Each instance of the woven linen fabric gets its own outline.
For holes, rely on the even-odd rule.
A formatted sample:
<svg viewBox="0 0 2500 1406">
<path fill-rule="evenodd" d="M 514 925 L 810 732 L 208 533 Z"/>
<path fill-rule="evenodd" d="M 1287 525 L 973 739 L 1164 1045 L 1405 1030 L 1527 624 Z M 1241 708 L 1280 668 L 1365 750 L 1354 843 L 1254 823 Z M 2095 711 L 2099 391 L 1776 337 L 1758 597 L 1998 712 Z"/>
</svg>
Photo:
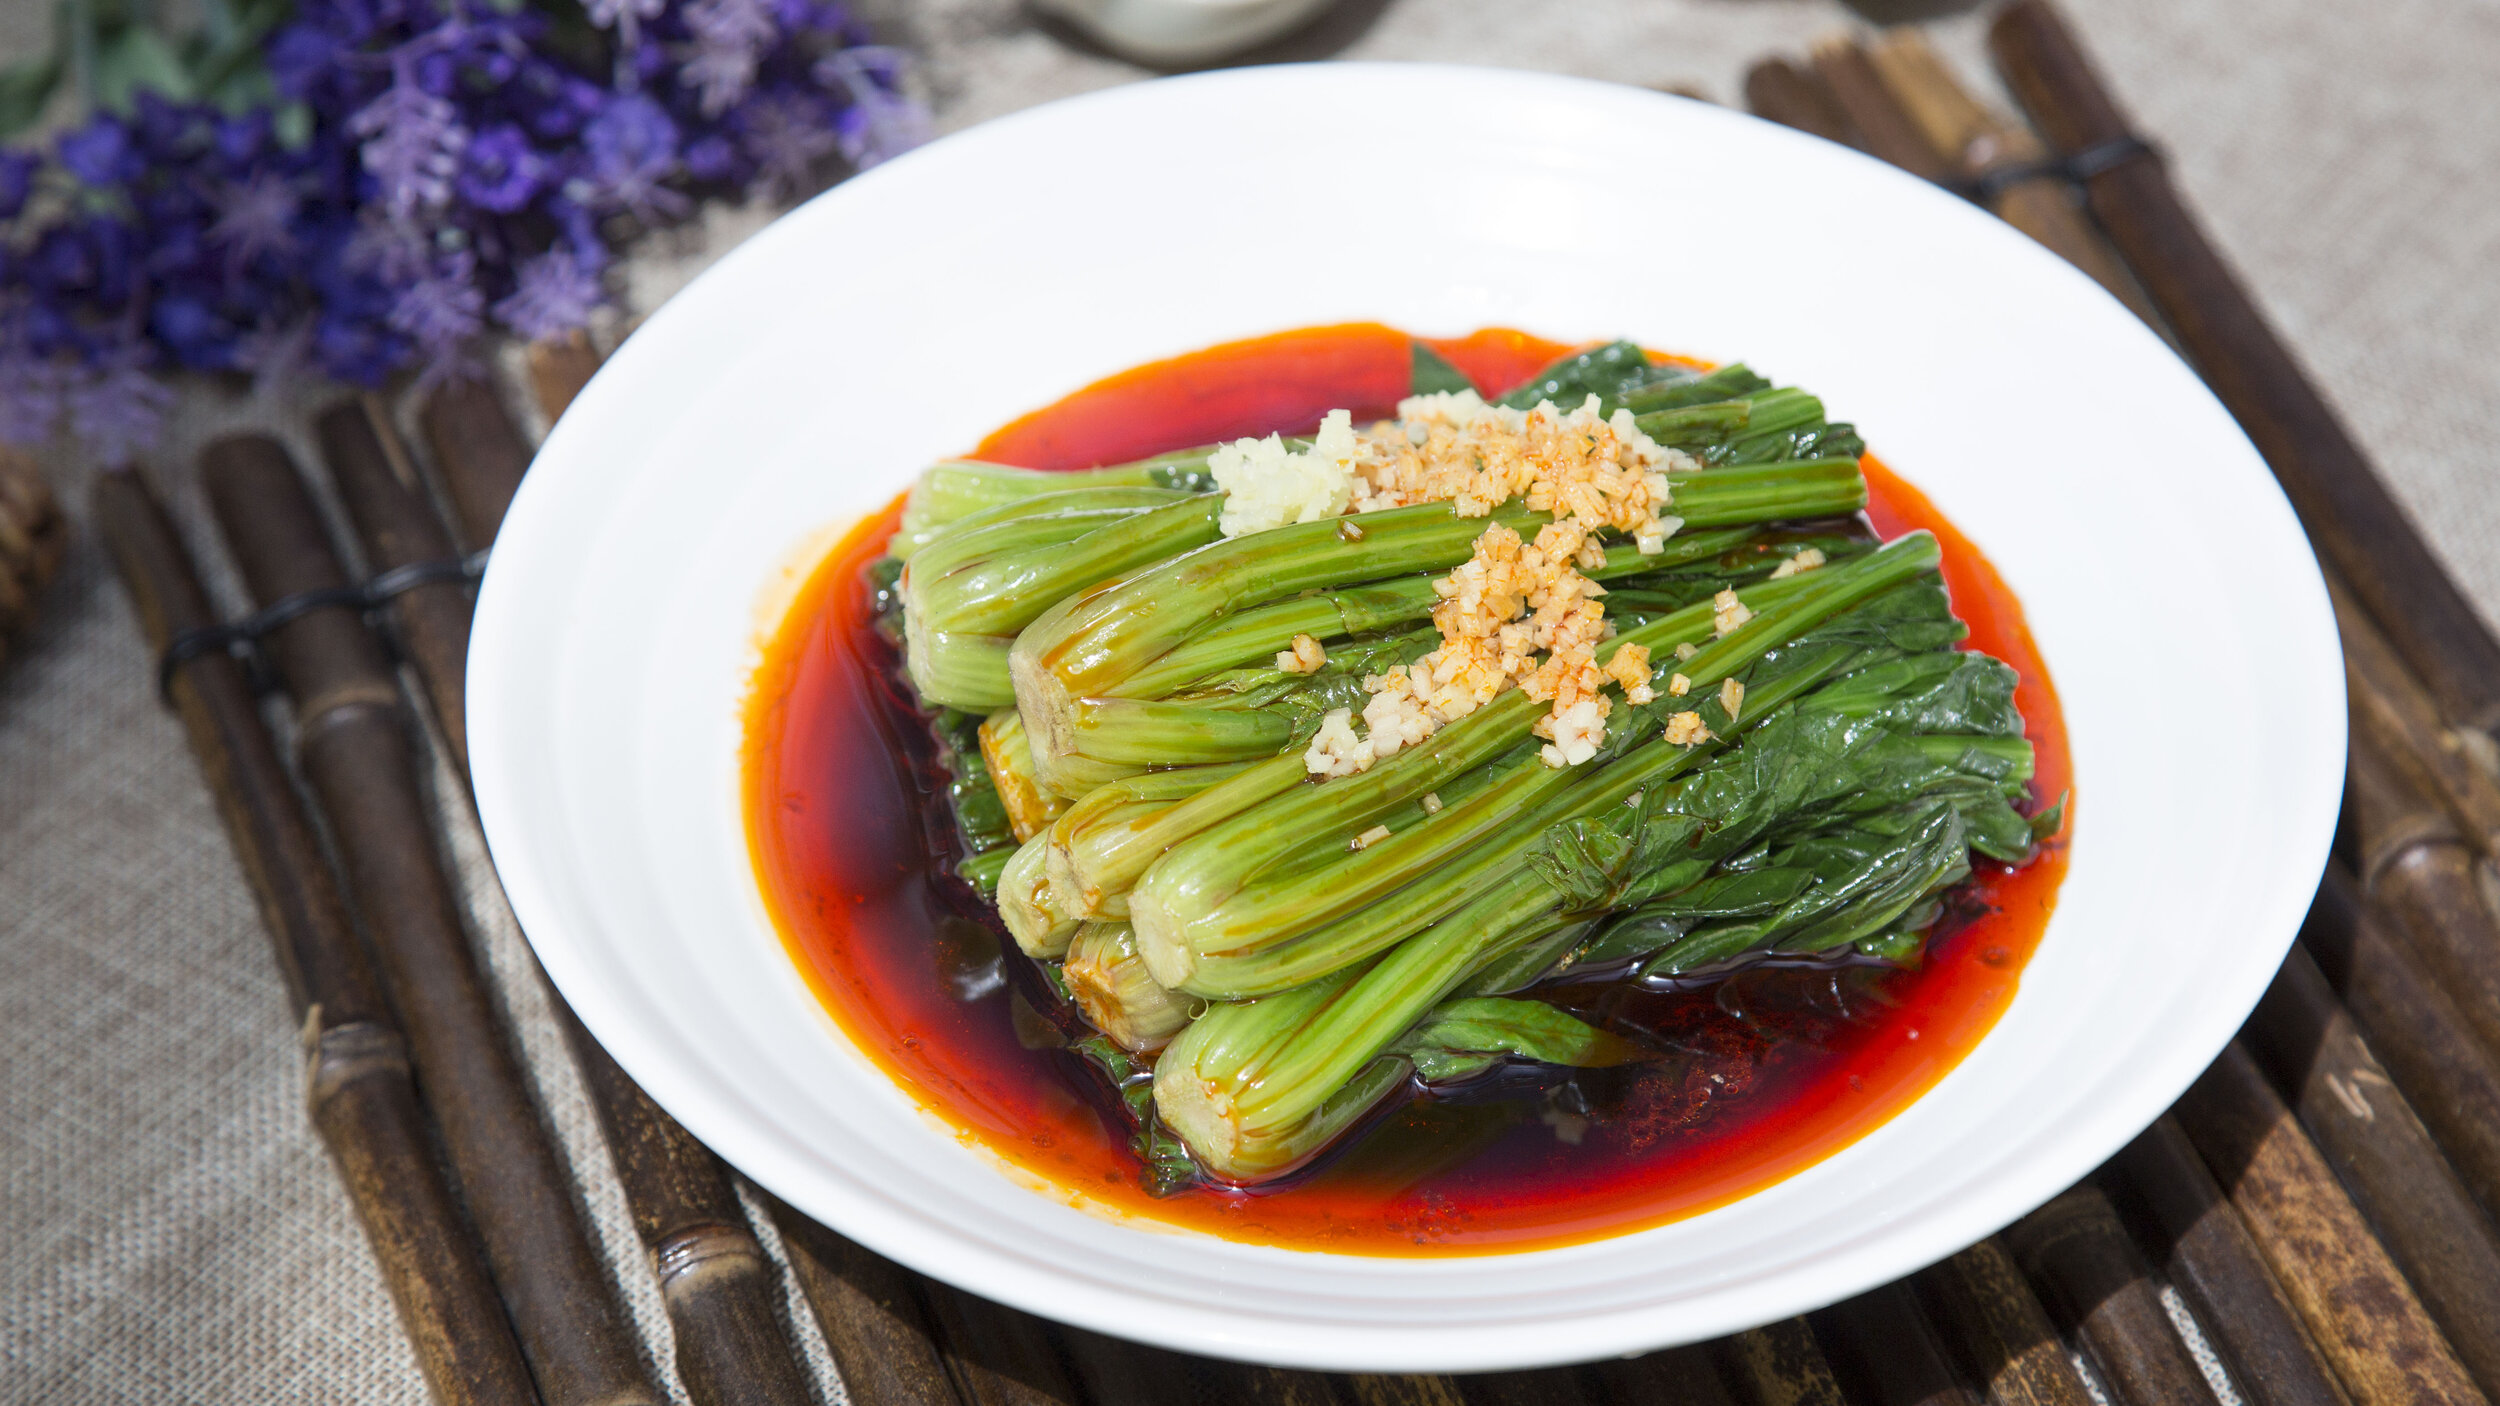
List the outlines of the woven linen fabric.
<svg viewBox="0 0 2500 1406">
<path fill-rule="evenodd" d="M 84 518 L 91 475 L 82 464 L 56 459 L 53 477 L 81 532 L 35 632 L 0 680 L 0 1244 L 0 1402 L 422 1402 L 425 1393 L 364 1240 L 305 1116 L 291 1020 L 268 942 L 174 717 L 159 706 L 132 614 Z M 2475 417 L 2500 399 L 2500 126 L 2500 4 L 2391 0 L 2378 4 L 2177 5 L 2150 0 L 2066 0 L 2067 14 L 2245 276 L 2480 608 L 2500 618 L 2500 491 L 2489 479 Z M 1317 28 L 1267 55 L 1495 63 L 1737 97 L 1744 67 L 1852 22 L 1849 11 L 1800 0 L 1346 0 Z M 922 53 L 943 128 L 958 128 L 1026 105 L 1148 75 L 1035 25 L 1013 0 L 890 0 L 886 30 Z M 668 1331 L 592 1121 L 527 957 L 470 829 L 455 844 L 485 953 L 657 1372 L 667 1380 Z M 277 429 L 308 460 L 309 389 L 271 403 L 193 392 L 152 465 L 224 605 L 242 604 L 207 530 L 190 461 L 210 436 L 249 424 Z M 758 212 L 723 212 L 635 257 L 626 277 L 634 312 L 647 309 L 761 221 Z M 1968 78 L 1983 80 L 1979 21 L 1964 17 L 1937 30 Z M 790 1317 L 829 1401 L 840 1396 L 820 1339 L 795 1297 Z M 40 44 L 39 25 L 0 21 L 0 50 Z"/>
</svg>

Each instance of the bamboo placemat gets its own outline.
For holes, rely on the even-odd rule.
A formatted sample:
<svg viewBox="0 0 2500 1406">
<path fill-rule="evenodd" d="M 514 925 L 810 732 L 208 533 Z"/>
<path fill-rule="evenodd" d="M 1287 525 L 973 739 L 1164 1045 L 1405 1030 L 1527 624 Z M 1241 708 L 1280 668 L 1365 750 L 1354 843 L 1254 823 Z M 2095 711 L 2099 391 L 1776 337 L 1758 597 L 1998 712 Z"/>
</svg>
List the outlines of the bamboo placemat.
<svg viewBox="0 0 2500 1406">
<path fill-rule="evenodd" d="M 822 1329 L 854 1401 L 1701 1401 L 2196 1400 L 2480 1400 L 2500 1367 L 2500 1269 L 2490 1219 L 2500 1162 L 2500 944 L 2479 889 L 2500 806 L 2482 735 L 2487 642 L 2467 613 L 2374 619 L 2368 606 L 2443 589 L 2425 550 L 2341 503 L 2313 516 L 2356 668 L 2353 832 L 2294 960 L 2247 1031 L 2175 1112 L 2103 1173 L 1988 1242 L 1899 1284 L 1812 1316 L 1718 1342 L 1600 1367 L 1468 1379 L 1327 1377 L 1207 1363 L 1058 1328 L 915 1277 L 769 1203 L 754 1220 L 730 1181 L 587 1044 L 575 1045 L 674 1326 L 679 1384 L 698 1400 L 800 1400 L 808 1393 L 792 1343 Z M 306 1011 L 317 1120 L 357 1195 L 439 1400 L 646 1400 L 667 1390 L 666 1371 L 613 1332 L 622 1285 L 563 1242 L 569 1209 L 529 1216 L 529 1156 L 475 1157 L 448 1201 L 409 1142 L 439 1135 L 460 1167 L 457 1126 L 484 1113 L 408 1099 L 409 1054 L 460 1028 L 459 901 L 426 830 L 441 777 L 405 751 L 407 718 L 456 716 L 462 588 L 436 580 L 384 606 L 417 685 L 404 696 L 350 609 L 307 614 L 271 640 L 291 694 L 295 761 L 346 865 L 345 892 L 368 910 L 435 915 L 436 932 L 379 932 L 384 973 L 363 972 L 339 892 L 237 667 L 213 656 L 177 671 L 176 690 Z M 528 451 L 498 399 L 464 391 L 432 400 L 406 426 L 364 401 L 326 411 L 310 480 L 268 439 L 220 442 L 202 474 L 232 557 L 261 601 L 347 581 L 327 525 L 339 519 L 373 572 L 486 543 Z M 2038 148 L 1969 100 L 1911 36 L 1830 47 L 1760 71 L 1747 92 L 1765 112 L 1859 144 L 1927 177 L 1954 182 L 2108 144 L 2112 133 L 2082 122 L 2055 29 L 2025 8 L 1998 24 L 1999 52 L 2048 140 Z M 2091 182 L 2095 208 L 2146 276 L 2135 281 L 2056 176 L 2013 170 L 1984 192 L 1999 210 L 2163 321 L 2208 374 L 2214 289 L 2179 284 L 2142 153 L 2125 152 Z M 113 479 L 97 503 L 151 629 L 164 636 L 209 617 L 141 480 Z M 524 382 L 551 417 L 594 363 L 583 346 L 533 349 Z M 777 1240 L 816 1314 L 814 1325 L 778 1315 L 769 1243 Z M 519 1239 L 499 1252 L 491 1232 L 500 1196 Z M 2313 421 L 2275 444 L 2306 452 L 2323 442 Z M 380 1012 L 375 983 L 387 983 L 406 1037 Z M 453 989 L 430 1004 L 411 995 L 430 981 Z M 2278 371 L 2264 389 L 2297 403 Z"/>
</svg>

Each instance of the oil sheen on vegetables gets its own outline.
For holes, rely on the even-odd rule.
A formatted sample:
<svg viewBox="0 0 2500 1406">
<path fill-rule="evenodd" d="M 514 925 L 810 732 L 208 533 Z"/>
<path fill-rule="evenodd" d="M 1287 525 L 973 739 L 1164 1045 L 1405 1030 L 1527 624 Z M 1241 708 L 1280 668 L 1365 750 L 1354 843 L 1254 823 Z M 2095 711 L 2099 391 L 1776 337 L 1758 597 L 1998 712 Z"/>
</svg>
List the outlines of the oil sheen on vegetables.
<svg viewBox="0 0 2500 1406">
<path fill-rule="evenodd" d="M 2017 871 L 1981 859 L 1915 968 L 1753 969 L 1701 990 L 1650 993 L 1622 985 L 1541 991 L 1578 1012 L 1647 1031 L 1672 1057 L 1619 1070 L 1502 1072 L 1457 1098 L 1414 1095 L 1335 1157 L 1286 1182 L 1249 1192 L 1200 1185 L 1162 1199 L 1148 1195 L 1106 1091 L 1027 1001 L 1012 950 L 977 899 L 945 874 L 951 831 L 940 778 L 890 647 L 873 629 L 863 568 L 881 554 L 900 504 L 855 529 L 817 569 L 768 645 L 749 694 L 745 767 L 746 819 L 761 888 L 794 960 L 841 1029 L 923 1107 L 975 1144 L 1099 1208 L 1250 1242 L 1383 1256 L 1518 1251 L 1598 1238 L 1698 1213 L 1778 1181 L 1844 1148 L 1919 1096 L 1963 1057 L 2003 1013 L 2047 921 L 2067 862 L 2062 837 Z M 1083 467 L 1246 434 L 1307 432 L 1332 407 L 1385 416 L 1405 392 L 1411 364 L 1407 335 L 1375 324 L 1298 330 L 1122 372 L 1003 428 L 975 456 L 1044 469 Z M 2043 801 L 2070 791 L 2070 762 L 2058 703 L 2015 599 L 1986 560 L 1915 490 L 1869 458 L 1870 518 L 1884 538 L 1923 526 L 1941 539 L 1945 580 L 1974 647 L 2015 666 Z M 1490 395 L 1518 383 L 1566 348 L 1515 332 L 1492 330 L 1432 345 Z"/>
</svg>

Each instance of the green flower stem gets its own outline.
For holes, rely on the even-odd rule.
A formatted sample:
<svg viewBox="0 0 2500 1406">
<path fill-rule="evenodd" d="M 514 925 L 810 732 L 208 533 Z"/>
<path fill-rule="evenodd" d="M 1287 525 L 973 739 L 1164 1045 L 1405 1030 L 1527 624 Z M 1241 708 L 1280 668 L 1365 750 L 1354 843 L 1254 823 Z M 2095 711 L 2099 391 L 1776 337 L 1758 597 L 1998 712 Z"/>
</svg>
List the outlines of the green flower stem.
<svg viewBox="0 0 2500 1406">
<path fill-rule="evenodd" d="M 1137 954 L 1129 925 L 1123 922 L 1088 922 L 1081 924 L 1068 945 L 1061 972 L 1070 993 L 1086 1020 L 1129 1051 L 1142 1052 L 1159 1048 L 1182 1029 L 1204 1003 L 1172 992 L 1153 981 Z"/>
<path fill-rule="evenodd" d="M 1246 973 L 1239 961 L 1371 905 L 1520 821 L 1521 813 L 1573 777 L 1571 768 L 1528 767 L 1465 803 L 1317 871 L 1304 869 L 1265 883 L 1261 871 L 1304 846 L 1343 844 L 1350 823 L 1365 824 L 1380 808 L 1421 795 L 1520 744 L 1544 706 L 1511 689 L 1433 737 L 1358 774 L 1316 785 L 1224 821 L 1178 844 L 1142 874 L 1130 894 L 1130 915 L 1150 968 L 1166 986 L 1212 995 L 1197 973 L 1209 957 L 1229 957 L 1221 990 L 1235 994 Z M 1934 540 L 1916 533 L 1857 560 L 1756 587 L 1784 587 L 1749 622 L 1672 668 L 1689 678 L 1695 700 L 1760 654 L 1935 564 Z M 1645 644 L 1660 659 L 1677 643 L 1697 642 L 1711 631 L 1708 602 L 1629 631 L 1619 642 Z"/>
<path fill-rule="evenodd" d="M 1471 557 L 1475 540 L 1494 521 L 1530 536 L 1550 518 L 1510 506 L 1485 519 L 1460 517 L 1448 503 L 1431 504 L 1298 524 L 1217 542 L 1052 607 L 1019 636 L 1009 661 L 1017 702 L 1036 740 L 1036 763 L 1047 780 L 1057 759 L 1080 751 L 1070 716 L 1075 700 L 1119 695 L 1133 675 L 1216 620 L 1302 593 L 1414 573 L 1446 571 Z M 1691 530 L 1850 513 L 1864 506 L 1866 485 L 1854 459 L 1823 459 L 1672 475 L 1674 511 Z M 1344 531 L 1349 522 L 1360 528 L 1359 539 Z"/>
<path fill-rule="evenodd" d="M 1087 587 L 1215 540 L 1223 500 L 1217 495 L 1191 495 L 1141 510 L 1088 509 L 1061 513 L 1033 513 L 942 536 L 906 565 L 902 581 L 905 610 L 907 668 L 924 700 L 946 706 L 993 709 L 1014 698 L 1003 656 L 1018 632 L 1055 603 Z M 1095 494 L 1138 490 L 1091 490 Z"/>
<path fill-rule="evenodd" d="M 1263 661 L 1290 648 L 1294 636 L 1305 633 L 1323 642 L 1425 619 L 1440 598 L 1433 585 L 1444 573 L 1424 573 L 1310 597 L 1279 602 L 1223 618 L 1141 669 L 1119 688 L 1118 697 L 1157 699 L 1218 671 Z M 1604 581 L 1704 560 L 1741 545 L 1755 534 L 1743 528 L 1681 533 L 1669 539 L 1660 553 L 1645 557 L 1625 543 L 1609 547 L 1605 565 L 1587 575 Z"/>
<path fill-rule="evenodd" d="M 1552 894 L 1531 874 L 1482 894 L 1465 908 L 1368 968 L 1352 969 L 1275 997 L 1215 1007 L 1181 1032 L 1158 1060 L 1154 1090 L 1158 1115 L 1211 1174 L 1240 1184 L 1269 1180 L 1294 1169 L 1407 1081 L 1408 1062 L 1382 1053 L 1471 974 L 1511 946 L 1546 933 L 1542 910 L 1552 905 Z"/>
<path fill-rule="evenodd" d="M 910 492 L 889 553 L 908 560 L 950 525 L 970 516 L 1039 495 L 1072 490 L 1109 487 L 1173 489 L 1202 493 L 1213 486 L 1205 465 L 1213 447 L 1199 447 L 1125 464 L 1077 471 L 1042 471 L 971 460 L 944 460 L 923 471 Z"/>
</svg>

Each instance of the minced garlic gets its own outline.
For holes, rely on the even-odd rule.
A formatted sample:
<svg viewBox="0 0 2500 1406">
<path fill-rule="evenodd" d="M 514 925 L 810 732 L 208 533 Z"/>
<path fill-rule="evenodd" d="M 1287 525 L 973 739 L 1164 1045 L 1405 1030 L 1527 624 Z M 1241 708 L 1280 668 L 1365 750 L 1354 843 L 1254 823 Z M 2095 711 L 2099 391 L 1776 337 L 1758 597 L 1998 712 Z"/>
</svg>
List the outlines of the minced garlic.
<svg viewBox="0 0 2500 1406">
<path fill-rule="evenodd" d="M 1826 554 L 1819 548 L 1808 547 L 1796 553 L 1773 570 L 1769 579 L 1783 579 L 1823 566 L 1827 560 Z"/>
<path fill-rule="evenodd" d="M 1312 636 L 1306 633 L 1295 635 L 1288 650 L 1276 655 L 1275 667 L 1282 672 L 1298 674 L 1316 673 L 1327 662 L 1324 647 Z"/>
<path fill-rule="evenodd" d="M 1741 627 L 1752 618 L 1752 611 L 1741 602 L 1733 589 L 1718 591 L 1712 600 L 1714 633 L 1719 637 L 1724 637 Z"/>
<path fill-rule="evenodd" d="M 1680 662 L 1690 661 L 1698 652 L 1698 646 L 1688 641 L 1677 645 L 1674 651 L 1675 658 Z"/>
<path fill-rule="evenodd" d="M 1683 697 L 1690 692 L 1692 685 L 1691 680 L 1683 673 L 1678 672 L 1671 675 L 1667 691 L 1671 697 Z"/>
<path fill-rule="evenodd" d="M 1671 744 L 1682 745 L 1694 745 L 1710 739 L 1712 734 L 1697 711 L 1677 712 L 1670 716 L 1664 729 L 1664 739 Z"/>
<path fill-rule="evenodd" d="M 1723 681 L 1719 694 L 1719 700 L 1731 726 L 1738 720 L 1745 693 L 1745 685 L 1739 680 L 1731 676 Z"/>
<path fill-rule="evenodd" d="M 1351 848 L 1358 852 L 1382 840 L 1389 838 L 1392 832 L 1386 825 L 1377 824 L 1357 835 L 1351 842 Z"/>
</svg>

